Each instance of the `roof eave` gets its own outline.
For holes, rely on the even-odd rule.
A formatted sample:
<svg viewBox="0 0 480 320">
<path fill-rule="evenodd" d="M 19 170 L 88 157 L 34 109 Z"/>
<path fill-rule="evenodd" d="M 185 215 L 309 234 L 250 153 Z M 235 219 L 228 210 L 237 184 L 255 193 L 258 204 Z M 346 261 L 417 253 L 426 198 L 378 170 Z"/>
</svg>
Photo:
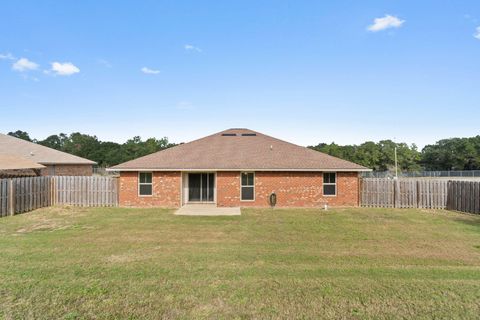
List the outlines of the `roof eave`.
<svg viewBox="0 0 480 320">
<path fill-rule="evenodd" d="M 38 169 L 42 169 L 46 168 L 46 167 L 42 165 L 33 166 L 25 166 L 21 165 L 23 166 L 12 167 L 8 167 L 0 166 L 0 170 L 21 170 Z"/>
<path fill-rule="evenodd" d="M 365 168 L 304 168 L 300 169 L 282 168 L 224 168 L 220 169 L 216 168 L 200 168 L 202 169 L 194 168 L 196 169 L 190 168 L 191 169 L 185 168 L 118 168 L 112 167 L 106 169 L 106 171 L 125 172 L 138 172 L 167 171 L 183 171 L 194 172 L 217 171 L 250 171 L 291 172 L 371 172 L 373 169 Z"/>
<path fill-rule="evenodd" d="M 45 165 L 95 165 L 98 163 L 93 161 L 89 162 L 57 162 L 41 161 L 36 162 Z"/>
</svg>

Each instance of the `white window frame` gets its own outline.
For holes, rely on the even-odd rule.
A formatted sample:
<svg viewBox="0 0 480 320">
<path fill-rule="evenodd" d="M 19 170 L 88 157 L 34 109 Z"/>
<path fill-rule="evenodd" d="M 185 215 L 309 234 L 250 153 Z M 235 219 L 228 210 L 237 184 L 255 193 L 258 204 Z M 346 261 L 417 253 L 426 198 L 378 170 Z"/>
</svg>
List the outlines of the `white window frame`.
<svg viewBox="0 0 480 320">
<path fill-rule="evenodd" d="M 255 192 L 255 172 L 251 171 L 242 171 L 244 172 L 240 172 L 240 201 L 243 202 L 254 202 L 256 197 Z M 249 174 L 249 173 L 253 174 L 253 185 L 246 185 L 244 186 L 242 183 L 242 175 L 245 174 Z M 253 187 L 253 199 L 248 199 L 244 200 L 243 197 L 243 187 L 249 187 Z"/>
<path fill-rule="evenodd" d="M 337 187 L 337 174 L 336 172 L 324 172 L 322 176 L 322 193 L 324 197 L 336 197 L 338 192 Z M 324 188 L 325 185 L 334 185 L 335 187 L 335 194 L 332 195 L 328 194 L 327 195 L 324 193 L 325 189 Z M 335 176 L 335 183 L 325 183 L 325 174 L 331 174 L 333 173 Z"/>
<path fill-rule="evenodd" d="M 141 197 L 152 197 L 153 195 L 154 190 L 153 189 L 153 172 L 138 172 L 138 187 L 137 185 L 138 192 L 138 196 Z M 152 190 L 151 194 L 147 195 L 144 195 L 140 194 L 140 186 L 142 185 L 151 185 L 152 188 L 150 189 Z M 145 183 L 140 182 L 140 174 L 151 174 L 151 183 Z"/>
</svg>

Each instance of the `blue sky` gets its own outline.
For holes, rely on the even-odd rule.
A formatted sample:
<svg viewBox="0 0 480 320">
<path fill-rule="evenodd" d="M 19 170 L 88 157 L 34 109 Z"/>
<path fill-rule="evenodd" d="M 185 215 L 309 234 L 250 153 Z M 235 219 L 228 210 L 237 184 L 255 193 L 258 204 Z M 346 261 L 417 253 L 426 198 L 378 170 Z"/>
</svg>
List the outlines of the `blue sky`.
<svg viewBox="0 0 480 320">
<path fill-rule="evenodd" d="M 424 146 L 441 138 L 479 135 L 480 100 L 480 1 L 265 1 L 2 1 L 0 14 L 0 133 L 21 129 L 40 139 L 54 133 L 78 131 L 96 135 L 101 139 L 121 142 L 137 134 L 144 138 L 168 136 L 174 142 L 187 141 L 231 127 L 246 127 L 304 145 L 333 141 L 342 144 L 360 143 L 367 140 L 394 139 Z"/>
</svg>

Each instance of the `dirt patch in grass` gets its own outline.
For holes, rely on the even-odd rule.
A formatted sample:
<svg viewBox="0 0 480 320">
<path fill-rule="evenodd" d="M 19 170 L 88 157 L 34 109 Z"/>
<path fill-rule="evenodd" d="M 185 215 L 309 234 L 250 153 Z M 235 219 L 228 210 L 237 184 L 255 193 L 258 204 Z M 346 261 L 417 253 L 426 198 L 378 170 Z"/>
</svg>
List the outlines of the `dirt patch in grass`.
<svg viewBox="0 0 480 320">
<path fill-rule="evenodd" d="M 135 262 L 142 261 L 150 259 L 157 253 L 165 249 L 159 246 L 158 246 L 151 248 L 145 248 L 142 250 L 132 250 L 128 252 L 125 252 L 121 254 L 117 254 L 111 255 L 105 258 L 106 262 L 114 264 L 122 264 L 131 262 Z"/>
<path fill-rule="evenodd" d="M 72 207 L 49 207 L 35 210 L 26 213 L 20 214 L 0 220 L 0 236 L 4 236 L 8 235 L 17 236 L 27 234 L 34 232 L 49 231 L 53 232 L 73 228 L 78 228 L 89 229 L 98 227 L 98 223 L 90 221 L 92 218 L 92 208 Z M 86 222 L 80 226 L 78 223 L 82 221 Z M 84 218 L 90 215 L 90 217 L 86 219 Z"/>
<path fill-rule="evenodd" d="M 22 219 L 21 227 L 15 230 L 15 235 L 24 234 L 39 231 L 51 231 L 64 230 L 70 228 L 74 223 L 74 218 L 78 218 L 84 216 L 88 213 L 88 208 L 59 207 L 50 207 L 48 208 L 40 209 L 18 216 L 18 218 Z"/>
<path fill-rule="evenodd" d="M 63 221 L 56 221 L 48 220 L 50 221 L 46 221 L 43 223 L 39 223 L 31 225 L 27 227 L 16 230 L 16 234 L 23 234 L 32 232 L 37 231 L 50 231 L 63 230 L 68 228 L 71 227 L 71 224 L 66 224 L 65 225 Z"/>
</svg>

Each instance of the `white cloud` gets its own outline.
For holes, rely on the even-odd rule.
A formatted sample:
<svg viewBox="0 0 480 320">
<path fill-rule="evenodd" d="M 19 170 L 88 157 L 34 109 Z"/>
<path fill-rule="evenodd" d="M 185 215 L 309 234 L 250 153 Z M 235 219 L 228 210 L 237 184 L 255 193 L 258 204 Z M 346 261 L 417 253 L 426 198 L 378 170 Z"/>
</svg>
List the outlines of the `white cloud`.
<svg viewBox="0 0 480 320">
<path fill-rule="evenodd" d="M 21 76 L 24 80 L 29 81 L 39 82 L 40 80 L 36 77 L 32 76 L 28 75 L 30 74 L 22 73 Z"/>
<path fill-rule="evenodd" d="M 158 70 L 151 69 L 147 67 L 142 67 L 141 70 L 143 73 L 148 74 L 158 74 L 161 72 Z"/>
<path fill-rule="evenodd" d="M 374 32 L 380 31 L 391 28 L 399 28 L 404 24 L 405 20 L 401 20 L 397 17 L 389 15 L 385 15 L 385 17 L 380 18 L 376 18 L 374 19 L 374 23 L 367 28 L 369 31 Z"/>
<path fill-rule="evenodd" d="M 97 62 L 102 65 L 106 67 L 107 68 L 112 68 L 112 66 L 110 62 L 104 59 L 97 59 Z"/>
<path fill-rule="evenodd" d="M 480 26 L 476 28 L 476 33 L 474 35 L 475 38 L 479 40 L 480 40 Z"/>
<path fill-rule="evenodd" d="M 190 51 L 202 52 L 202 49 L 193 45 L 189 44 L 185 44 L 184 47 L 185 50 Z"/>
<path fill-rule="evenodd" d="M 35 63 L 25 58 L 21 58 L 16 61 L 16 62 L 12 64 L 12 69 L 16 71 L 23 72 L 32 70 L 36 70 L 38 68 L 38 64 Z"/>
<path fill-rule="evenodd" d="M 15 60 L 15 57 L 10 53 L 6 53 L 4 54 L 0 53 L 0 60 Z"/>
<path fill-rule="evenodd" d="M 465 14 L 464 17 L 467 20 L 472 23 L 476 23 L 474 24 L 478 23 L 478 19 L 469 14 Z"/>
<path fill-rule="evenodd" d="M 61 62 L 55 62 L 51 63 L 51 71 L 57 75 L 64 76 L 69 76 L 80 72 L 80 69 L 73 64 L 69 62 L 59 63 Z"/>
</svg>

